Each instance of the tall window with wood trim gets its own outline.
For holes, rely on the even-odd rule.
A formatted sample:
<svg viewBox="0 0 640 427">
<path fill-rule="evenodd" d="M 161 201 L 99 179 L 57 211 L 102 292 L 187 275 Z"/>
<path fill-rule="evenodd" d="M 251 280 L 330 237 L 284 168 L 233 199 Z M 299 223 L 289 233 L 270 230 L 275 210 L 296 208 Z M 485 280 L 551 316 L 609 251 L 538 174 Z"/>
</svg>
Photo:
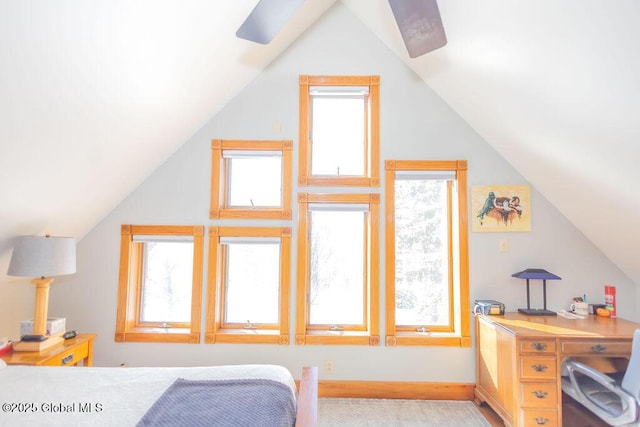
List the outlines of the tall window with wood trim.
<svg viewBox="0 0 640 427">
<path fill-rule="evenodd" d="M 300 124 L 299 129 L 299 186 L 363 186 L 372 187 L 380 185 L 379 166 L 379 76 L 317 76 L 301 75 L 299 79 Z"/>
<path fill-rule="evenodd" d="M 205 338 L 205 343 L 250 343 L 281 344 L 285 345 L 289 343 L 289 309 L 291 229 L 287 227 L 224 227 L 209 227 L 209 245 L 208 302 Z"/>
<path fill-rule="evenodd" d="M 214 139 L 212 143 L 212 160 L 210 214 L 210 219 L 227 218 L 252 219 L 291 219 L 292 163 L 292 141 L 242 140 L 226 140 Z"/>
<path fill-rule="evenodd" d="M 120 267 L 115 342 L 169 342 L 198 343 L 200 338 L 201 295 L 204 249 L 204 226 L 176 226 L 122 225 L 121 233 Z"/>
<path fill-rule="evenodd" d="M 379 276 L 379 194 L 321 194 L 299 193 L 297 309 L 296 318 L 296 344 L 323 344 L 378 345 L 379 341 Z"/>
<path fill-rule="evenodd" d="M 437 345 L 471 347 L 469 304 L 466 161 L 398 161 L 390 160 L 385 162 L 386 208 L 385 268 L 386 274 L 386 345 Z"/>
</svg>

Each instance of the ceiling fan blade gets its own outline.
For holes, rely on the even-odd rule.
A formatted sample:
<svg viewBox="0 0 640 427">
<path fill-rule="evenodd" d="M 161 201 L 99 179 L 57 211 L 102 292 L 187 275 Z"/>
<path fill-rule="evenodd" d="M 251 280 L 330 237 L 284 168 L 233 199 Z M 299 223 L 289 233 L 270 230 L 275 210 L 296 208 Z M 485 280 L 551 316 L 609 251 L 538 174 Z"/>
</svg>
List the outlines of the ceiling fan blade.
<svg viewBox="0 0 640 427">
<path fill-rule="evenodd" d="M 304 0 L 260 0 L 236 33 L 237 37 L 262 44 L 268 44 L 291 17 Z"/>
<path fill-rule="evenodd" d="M 436 0 L 388 0 L 398 26 L 410 57 L 414 58 L 439 48 L 446 45 L 447 41 Z"/>
</svg>

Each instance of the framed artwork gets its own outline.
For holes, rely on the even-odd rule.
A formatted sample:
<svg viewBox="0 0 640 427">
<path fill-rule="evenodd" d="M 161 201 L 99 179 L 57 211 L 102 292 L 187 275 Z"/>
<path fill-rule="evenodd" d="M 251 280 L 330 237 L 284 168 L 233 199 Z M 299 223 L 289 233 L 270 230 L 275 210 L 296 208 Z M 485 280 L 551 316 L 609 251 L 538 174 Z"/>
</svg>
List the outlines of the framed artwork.
<svg viewBox="0 0 640 427">
<path fill-rule="evenodd" d="M 473 186 L 471 190 L 471 219 L 473 232 L 492 232 L 531 231 L 531 210 L 530 185 L 486 185 L 484 186 Z"/>
</svg>

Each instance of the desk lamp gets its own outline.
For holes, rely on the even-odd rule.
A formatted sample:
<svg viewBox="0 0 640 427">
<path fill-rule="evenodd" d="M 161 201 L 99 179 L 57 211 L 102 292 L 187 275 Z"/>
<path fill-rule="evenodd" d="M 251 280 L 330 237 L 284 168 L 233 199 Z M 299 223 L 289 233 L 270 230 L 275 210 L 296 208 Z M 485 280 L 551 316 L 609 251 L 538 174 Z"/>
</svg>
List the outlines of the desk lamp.
<svg viewBox="0 0 640 427">
<path fill-rule="evenodd" d="M 528 315 L 541 316 L 556 315 L 556 313 L 547 309 L 546 294 L 546 280 L 561 280 L 560 277 L 543 269 L 535 269 L 531 268 L 512 274 L 512 277 L 523 279 L 526 279 L 527 299 L 527 309 L 519 308 L 518 312 Z M 532 309 L 530 306 L 530 291 L 529 280 L 532 279 L 543 280 L 543 309 Z"/>
<path fill-rule="evenodd" d="M 31 338 L 32 342 L 22 341 L 14 345 L 14 351 L 41 351 L 64 341 L 62 337 L 49 337 L 46 330 L 49 290 L 49 286 L 54 280 L 53 276 L 73 274 L 76 270 L 76 248 L 75 239 L 67 237 L 53 237 L 48 236 L 27 236 L 19 238 L 13 252 L 7 274 L 11 276 L 30 277 L 36 277 L 31 281 L 36 287 L 34 322 Z"/>
</svg>

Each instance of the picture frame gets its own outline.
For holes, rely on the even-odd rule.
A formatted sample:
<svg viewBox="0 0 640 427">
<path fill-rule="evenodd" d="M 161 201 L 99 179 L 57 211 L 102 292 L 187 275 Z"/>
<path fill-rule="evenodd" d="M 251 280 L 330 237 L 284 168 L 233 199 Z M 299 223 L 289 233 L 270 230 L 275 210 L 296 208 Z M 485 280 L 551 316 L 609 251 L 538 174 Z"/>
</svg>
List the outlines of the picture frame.
<svg viewBox="0 0 640 427">
<path fill-rule="evenodd" d="M 531 232 L 531 219 L 532 215 L 530 189 L 530 185 L 483 185 L 481 186 L 472 186 L 471 193 L 471 215 L 473 232 Z"/>
</svg>

